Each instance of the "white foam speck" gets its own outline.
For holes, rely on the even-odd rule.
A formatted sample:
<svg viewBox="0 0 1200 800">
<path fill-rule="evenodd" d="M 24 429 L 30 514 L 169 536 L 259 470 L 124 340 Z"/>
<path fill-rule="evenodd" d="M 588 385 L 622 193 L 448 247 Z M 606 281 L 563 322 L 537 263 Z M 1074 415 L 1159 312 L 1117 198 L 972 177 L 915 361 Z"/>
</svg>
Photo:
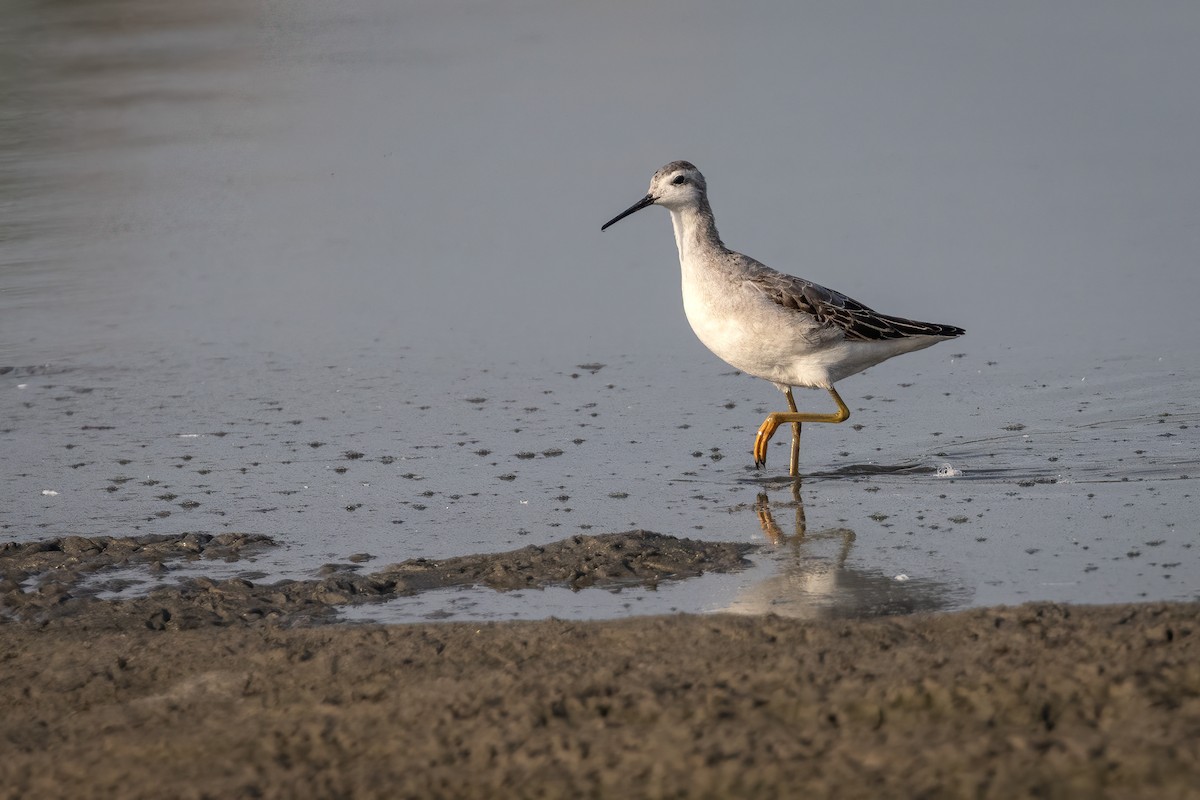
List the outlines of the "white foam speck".
<svg viewBox="0 0 1200 800">
<path fill-rule="evenodd" d="M 50 489 L 43 489 L 40 493 L 44 496 L 56 496 L 60 493 L 58 491 Z"/>
<path fill-rule="evenodd" d="M 198 438 L 201 434 L 191 433 L 186 434 L 178 434 L 179 438 Z"/>
<path fill-rule="evenodd" d="M 937 468 L 936 475 L 940 478 L 954 477 L 961 476 L 962 472 L 947 462 L 942 464 Z"/>
<path fill-rule="evenodd" d="M 901 582 L 910 580 L 909 576 L 903 573 L 902 573 L 895 576 L 893 580 Z"/>
</svg>

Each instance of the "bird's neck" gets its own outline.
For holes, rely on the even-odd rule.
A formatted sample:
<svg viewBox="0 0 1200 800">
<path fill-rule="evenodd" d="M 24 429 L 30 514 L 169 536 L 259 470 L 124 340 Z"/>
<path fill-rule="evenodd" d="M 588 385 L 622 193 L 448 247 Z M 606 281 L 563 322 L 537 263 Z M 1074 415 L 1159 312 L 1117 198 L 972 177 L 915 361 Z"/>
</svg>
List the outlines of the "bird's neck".
<svg viewBox="0 0 1200 800">
<path fill-rule="evenodd" d="M 727 252 L 716 229 L 711 209 L 706 199 L 693 206 L 670 210 L 677 245 L 681 263 L 684 267 L 707 255 Z"/>
</svg>

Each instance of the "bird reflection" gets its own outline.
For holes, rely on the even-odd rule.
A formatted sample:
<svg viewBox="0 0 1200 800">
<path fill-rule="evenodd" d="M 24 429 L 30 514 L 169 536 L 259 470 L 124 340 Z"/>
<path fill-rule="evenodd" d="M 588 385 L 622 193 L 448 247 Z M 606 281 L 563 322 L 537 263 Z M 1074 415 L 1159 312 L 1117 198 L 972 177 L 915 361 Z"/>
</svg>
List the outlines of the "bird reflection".
<svg viewBox="0 0 1200 800">
<path fill-rule="evenodd" d="M 766 492 L 759 493 L 753 508 L 763 532 L 773 548 L 763 551 L 779 564 L 776 574 L 744 590 L 727 610 L 732 613 L 771 614 L 799 618 L 859 618 L 940 610 L 963 605 L 969 600 L 969 594 L 960 587 L 928 579 L 900 580 L 879 570 L 866 569 L 846 564 L 855 545 L 856 535 L 850 528 L 838 527 L 809 531 L 800 491 L 801 481 L 790 481 L 791 501 L 773 503 Z M 774 514 L 790 507 L 794 515 L 792 533 L 787 533 L 776 521 Z"/>
</svg>

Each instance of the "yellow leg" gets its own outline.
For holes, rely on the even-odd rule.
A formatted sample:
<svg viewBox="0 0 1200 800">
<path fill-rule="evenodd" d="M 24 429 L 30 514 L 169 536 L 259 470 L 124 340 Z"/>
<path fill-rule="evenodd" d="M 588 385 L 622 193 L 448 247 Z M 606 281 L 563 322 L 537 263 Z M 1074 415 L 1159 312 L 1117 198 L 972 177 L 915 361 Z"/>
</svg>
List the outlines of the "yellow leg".
<svg viewBox="0 0 1200 800">
<path fill-rule="evenodd" d="M 850 411 L 833 387 L 827 388 L 838 407 L 838 412 L 823 414 L 796 411 L 790 388 L 786 392 L 791 410 L 787 412 L 776 412 L 769 414 L 758 430 L 754 444 L 753 453 L 756 467 L 763 467 L 766 463 L 767 448 L 770 440 L 779 426 L 786 423 L 792 423 L 794 433 L 791 469 L 792 476 L 798 474 L 799 423 L 806 422 L 839 423 L 849 418 Z"/>
<path fill-rule="evenodd" d="M 799 456 L 801 432 L 801 422 L 793 422 L 792 427 L 793 433 L 791 445 L 789 474 L 794 477 L 798 475 Z M 794 400 L 791 387 L 787 387 L 785 394 L 789 409 L 793 413 L 799 413 Z"/>
</svg>

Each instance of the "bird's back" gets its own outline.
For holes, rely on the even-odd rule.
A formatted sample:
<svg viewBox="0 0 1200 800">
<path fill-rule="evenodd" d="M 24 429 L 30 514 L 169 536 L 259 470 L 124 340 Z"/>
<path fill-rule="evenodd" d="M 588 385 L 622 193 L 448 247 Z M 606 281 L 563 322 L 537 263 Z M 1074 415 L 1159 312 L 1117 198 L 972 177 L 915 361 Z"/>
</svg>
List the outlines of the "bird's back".
<svg viewBox="0 0 1200 800">
<path fill-rule="evenodd" d="M 966 331 L 955 326 L 936 323 L 928 323 L 880 313 L 846 295 L 810 281 L 774 270 L 747 256 L 736 254 L 740 257 L 746 281 L 773 303 L 809 317 L 822 327 L 838 331 L 845 339 L 867 341 L 926 336 L 950 339 L 961 335 Z"/>
<path fill-rule="evenodd" d="M 710 350 L 737 369 L 782 385 L 828 387 L 834 382 L 895 356 L 964 334 L 957 326 L 923 322 L 879 313 L 848 296 L 801 278 L 776 271 L 741 253 L 726 250 L 721 254 L 710 253 L 684 264 L 683 287 L 685 310 L 695 333 Z"/>
</svg>

